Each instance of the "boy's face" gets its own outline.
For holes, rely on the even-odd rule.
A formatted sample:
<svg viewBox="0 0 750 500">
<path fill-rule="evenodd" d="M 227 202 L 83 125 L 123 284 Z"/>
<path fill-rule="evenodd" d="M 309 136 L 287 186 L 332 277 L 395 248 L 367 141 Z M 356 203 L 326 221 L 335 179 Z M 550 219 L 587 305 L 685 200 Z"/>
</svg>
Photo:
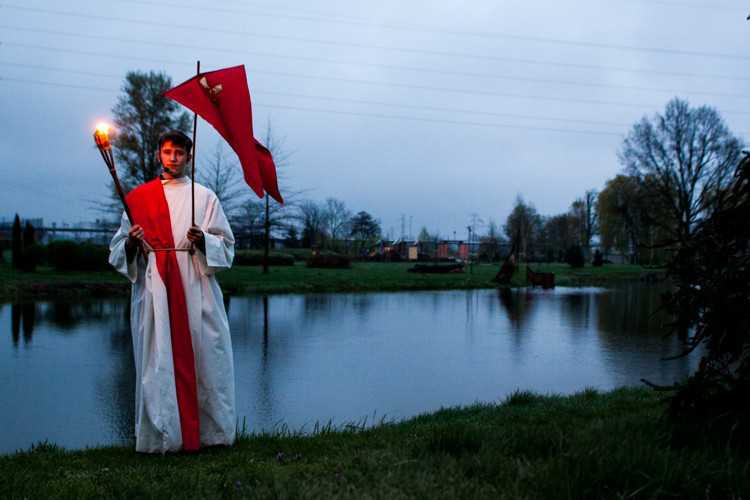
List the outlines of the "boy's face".
<svg viewBox="0 0 750 500">
<path fill-rule="evenodd" d="M 182 147 L 174 144 L 170 141 L 166 141 L 162 146 L 158 154 L 161 163 L 163 167 L 163 177 L 169 179 L 179 178 L 185 176 L 186 165 L 190 158 L 189 152 Z"/>
</svg>

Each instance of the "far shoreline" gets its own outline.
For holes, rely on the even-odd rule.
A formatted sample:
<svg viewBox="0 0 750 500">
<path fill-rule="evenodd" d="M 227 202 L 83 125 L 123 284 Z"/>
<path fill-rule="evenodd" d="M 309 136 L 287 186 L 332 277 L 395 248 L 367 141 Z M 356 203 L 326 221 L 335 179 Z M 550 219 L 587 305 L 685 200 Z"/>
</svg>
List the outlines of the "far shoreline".
<svg viewBox="0 0 750 500">
<path fill-rule="evenodd" d="M 331 269 L 309 268 L 303 263 L 285 266 L 270 266 L 268 274 L 263 274 L 262 266 L 237 265 L 217 275 L 218 280 L 225 295 L 239 296 L 279 294 L 393 292 L 431 290 L 464 290 L 513 288 L 530 286 L 525 277 L 526 264 L 536 271 L 555 273 L 555 286 L 605 286 L 624 281 L 642 280 L 646 277 L 664 279 L 664 270 L 639 265 L 607 264 L 599 268 L 588 264 L 581 268 L 573 268 L 563 263 L 520 263 L 510 285 L 498 285 L 491 281 L 501 267 L 499 263 L 465 265 L 461 271 L 444 274 L 424 274 L 406 272 L 415 262 L 382 263 L 354 261 L 351 269 Z M 129 297 L 131 283 L 113 270 L 59 272 L 50 267 L 39 267 L 35 273 L 11 269 L 7 263 L 0 266 L 0 301 L 19 301 L 95 297 Z"/>
</svg>

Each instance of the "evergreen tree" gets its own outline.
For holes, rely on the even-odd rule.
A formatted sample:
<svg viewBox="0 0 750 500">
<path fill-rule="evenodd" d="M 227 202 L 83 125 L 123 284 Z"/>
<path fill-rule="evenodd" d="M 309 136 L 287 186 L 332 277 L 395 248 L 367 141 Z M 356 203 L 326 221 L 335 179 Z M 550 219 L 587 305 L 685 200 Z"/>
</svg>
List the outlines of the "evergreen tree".
<svg viewBox="0 0 750 500">
<path fill-rule="evenodd" d="M 23 244 L 21 226 L 19 215 L 17 213 L 15 216 L 12 233 L 12 269 L 20 269 L 22 266 L 22 258 Z"/>
<path fill-rule="evenodd" d="M 160 174 L 161 168 L 156 155 L 158 148 L 158 139 L 161 134 L 170 130 L 180 130 L 190 135 L 191 124 L 188 112 L 180 112 L 180 107 L 178 103 L 161 95 L 172 87 L 171 78 L 163 73 L 143 73 L 136 71 L 127 73 L 121 90 L 123 92 L 113 110 L 116 128 L 111 137 L 118 161 L 124 166 L 124 172 L 119 175 L 126 191 L 138 185 L 152 180 Z"/>
<path fill-rule="evenodd" d="M 688 379 L 669 388 L 676 390 L 671 397 L 671 408 L 678 416 L 687 415 L 722 417 L 732 413 L 750 410 L 750 299 L 750 227 L 745 223 L 750 217 L 750 154 L 747 154 L 736 170 L 731 188 L 720 199 L 716 210 L 690 234 L 678 240 L 677 252 L 669 268 L 671 274 L 679 278 L 677 290 L 667 297 L 667 308 L 674 316 L 673 331 L 687 341 L 683 357 L 701 347 L 703 352 L 699 368 Z"/>
<path fill-rule="evenodd" d="M 23 237 L 23 248 L 27 247 L 36 243 L 36 236 L 34 228 L 30 221 L 26 221 L 24 228 Z"/>
</svg>

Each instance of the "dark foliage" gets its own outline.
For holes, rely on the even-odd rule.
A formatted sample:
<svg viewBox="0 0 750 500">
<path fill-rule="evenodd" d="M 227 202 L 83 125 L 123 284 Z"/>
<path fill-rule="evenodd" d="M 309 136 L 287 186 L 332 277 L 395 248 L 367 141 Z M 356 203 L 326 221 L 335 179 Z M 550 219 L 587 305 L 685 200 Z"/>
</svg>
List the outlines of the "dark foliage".
<svg viewBox="0 0 750 500">
<path fill-rule="evenodd" d="M 108 261 L 109 251 L 107 247 L 98 246 L 88 243 L 81 244 L 71 241 L 56 241 L 49 244 L 47 248 L 48 258 L 49 264 L 53 266 L 57 271 L 71 271 L 75 270 L 86 271 L 102 270 L 110 268 Z"/>
<path fill-rule="evenodd" d="M 666 308 L 677 318 L 672 325 L 674 332 L 686 338 L 685 356 L 697 349 L 705 349 L 697 371 L 682 383 L 670 388 L 674 391 L 669 398 L 673 412 L 678 415 L 712 416 L 750 410 L 750 227 L 747 223 L 750 218 L 750 155 L 746 154 L 736 170 L 730 189 L 726 191 L 717 208 L 691 235 L 673 242 L 677 249 L 668 273 L 678 281 L 677 291 L 664 297 Z"/>
<path fill-rule="evenodd" d="M 585 263 L 583 248 L 580 246 L 574 246 L 567 249 L 566 254 L 565 260 L 571 267 L 576 268 L 583 268 Z"/>
<path fill-rule="evenodd" d="M 23 237 L 23 246 L 25 247 L 33 244 L 37 242 L 35 230 L 32 224 L 28 220 L 24 226 Z"/>
<path fill-rule="evenodd" d="M 155 153 L 158 149 L 158 139 L 161 134 L 169 130 L 176 129 L 188 133 L 192 129 L 188 114 L 182 110 L 176 102 L 163 96 L 163 93 L 172 87 L 171 77 L 163 73 L 132 71 L 126 74 L 122 89 L 122 94 L 113 110 L 117 132 L 111 136 L 119 164 L 124 167 L 119 180 L 124 183 L 126 191 L 135 186 L 151 180 L 159 175 L 161 168 Z"/>
<path fill-rule="evenodd" d="M 325 254 L 316 254 L 310 255 L 307 259 L 307 267 L 312 268 L 351 269 L 351 259 L 349 256 L 336 254 L 327 253 Z"/>
<path fill-rule="evenodd" d="M 46 247 L 38 243 L 34 243 L 24 246 L 22 253 L 22 270 L 29 272 L 36 272 L 36 266 L 45 264 L 48 260 L 48 253 Z"/>
<path fill-rule="evenodd" d="M 593 263 L 592 263 L 594 267 L 601 267 L 603 264 L 603 258 L 601 252 L 597 249 L 595 252 L 594 256 Z"/>
<path fill-rule="evenodd" d="M 264 256 L 262 251 L 237 251 L 233 261 L 233 265 L 252 266 L 259 266 L 263 265 Z M 293 266 L 295 260 L 292 255 L 275 253 L 270 253 L 268 257 L 268 265 L 273 266 Z"/>
<path fill-rule="evenodd" d="M 380 221 L 374 218 L 368 213 L 365 211 L 361 211 L 351 218 L 349 226 L 350 226 L 350 235 L 359 239 L 360 241 L 360 249 L 364 248 L 366 240 L 377 237 L 381 230 L 380 227 Z"/>
<path fill-rule="evenodd" d="M 18 269 L 22 268 L 22 257 L 23 243 L 20 219 L 17 213 L 14 218 L 14 222 L 12 232 L 12 269 Z"/>
</svg>

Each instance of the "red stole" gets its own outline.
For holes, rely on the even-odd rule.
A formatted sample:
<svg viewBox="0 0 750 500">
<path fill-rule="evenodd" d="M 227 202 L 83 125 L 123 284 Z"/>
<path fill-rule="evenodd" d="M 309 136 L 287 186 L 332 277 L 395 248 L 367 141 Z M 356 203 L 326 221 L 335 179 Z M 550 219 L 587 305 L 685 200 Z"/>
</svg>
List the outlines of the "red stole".
<svg viewBox="0 0 750 500">
<path fill-rule="evenodd" d="M 200 444 L 199 429 L 199 419 L 194 356 L 189 325 L 186 300 L 176 257 L 174 251 L 154 251 L 158 271 L 167 291 L 173 360 L 177 398 L 183 445 L 184 450 L 197 450 Z M 172 230 L 170 214 L 161 179 L 157 178 L 136 188 L 126 197 L 135 223 L 144 229 L 146 239 L 154 249 L 175 248 Z"/>
</svg>

